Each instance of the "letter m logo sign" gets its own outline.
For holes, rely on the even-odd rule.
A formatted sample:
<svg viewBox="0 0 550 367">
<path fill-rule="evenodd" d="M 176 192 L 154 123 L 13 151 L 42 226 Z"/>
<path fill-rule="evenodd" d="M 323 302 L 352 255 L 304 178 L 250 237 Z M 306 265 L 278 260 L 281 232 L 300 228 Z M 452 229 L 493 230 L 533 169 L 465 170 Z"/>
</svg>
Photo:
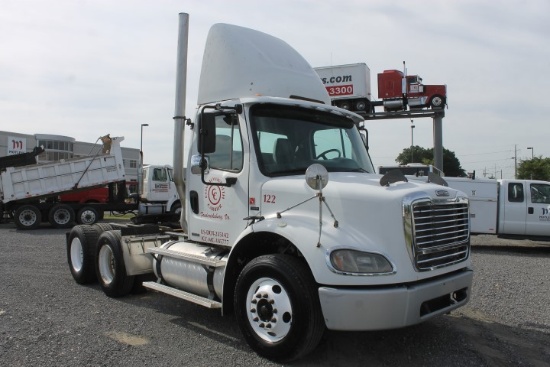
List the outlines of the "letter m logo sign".
<svg viewBox="0 0 550 367">
<path fill-rule="evenodd" d="M 12 149 L 16 150 L 20 150 L 23 149 L 23 141 L 19 140 L 12 140 Z"/>
</svg>

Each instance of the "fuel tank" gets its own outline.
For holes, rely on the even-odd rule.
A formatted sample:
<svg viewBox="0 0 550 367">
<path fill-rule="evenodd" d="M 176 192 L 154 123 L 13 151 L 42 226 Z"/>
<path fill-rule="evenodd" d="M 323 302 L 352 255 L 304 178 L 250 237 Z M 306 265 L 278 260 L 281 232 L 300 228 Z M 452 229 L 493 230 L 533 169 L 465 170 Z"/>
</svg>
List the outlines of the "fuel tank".
<svg viewBox="0 0 550 367">
<path fill-rule="evenodd" d="M 203 297 L 210 298 L 216 297 L 222 299 L 223 280 L 225 271 L 225 264 L 229 254 L 227 249 L 220 249 L 189 242 L 172 241 L 166 243 L 161 246 L 161 250 L 166 250 L 163 255 L 156 255 L 153 261 L 153 269 L 156 276 L 168 285 Z"/>
</svg>

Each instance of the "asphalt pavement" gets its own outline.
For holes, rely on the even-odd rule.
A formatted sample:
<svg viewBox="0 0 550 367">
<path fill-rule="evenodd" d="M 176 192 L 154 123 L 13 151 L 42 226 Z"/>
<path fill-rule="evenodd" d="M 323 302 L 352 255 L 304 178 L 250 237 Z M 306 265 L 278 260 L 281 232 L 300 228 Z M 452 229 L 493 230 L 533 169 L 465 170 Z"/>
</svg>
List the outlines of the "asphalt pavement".
<svg viewBox="0 0 550 367">
<path fill-rule="evenodd" d="M 233 316 L 206 309 L 166 295 L 149 292 L 116 299 L 106 297 L 97 284 L 81 286 L 72 279 L 67 262 L 65 243 L 65 230 L 53 229 L 46 225 L 35 231 L 20 231 L 11 223 L 0 225 L 0 366 L 225 366 L 274 366 L 278 365 L 256 355 L 243 340 Z M 345 332 L 327 331 L 317 350 L 291 365 L 301 366 L 550 366 L 550 245 L 544 242 L 503 240 L 492 236 L 473 236 L 472 257 L 475 272 L 472 296 L 469 305 L 451 313 L 408 328 L 373 332 Z"/>
</svg>

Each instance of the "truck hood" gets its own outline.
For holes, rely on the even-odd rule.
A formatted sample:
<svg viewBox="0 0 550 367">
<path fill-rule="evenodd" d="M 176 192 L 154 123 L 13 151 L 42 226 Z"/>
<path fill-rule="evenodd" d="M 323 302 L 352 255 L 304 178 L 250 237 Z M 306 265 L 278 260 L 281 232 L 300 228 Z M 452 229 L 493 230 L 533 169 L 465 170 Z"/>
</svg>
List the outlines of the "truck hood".
<svg viewBox="0 0 550 367">
<path fill-rule="evenodd" d="M 383 254 L 393 263 L 396 269 L 408 269 L 408 273 L 420 278 L 428 275 L 413 271 L 408 251 L 404 223 L 404 210 L 403 203 L 428 198 L 433 201 L 452 200 L 458 197 L 467 197 L 463 193 L 450 188 L 428 183 L 414 182 L 401 182 L 393 183 L 388 186 L 381 186 L 379 182 L 382 176 L 366 173 L 331 172 L 329 176 L 329 182 L 322 192 L 326 206 L 322 203 L 322 232 L 320 241 L 325 251 L 342 246 Z M 262 201 L 261 214 L 268 220 L 276 218 L 279 212 L 280 219 L 274 219 L 291 241 L 299 241 L 307 248 L 316 248 L 319 235 L 319 201 L 316 196 L 316 192 L 307 186 L 304 175 L 272 179 L 264 184 L 262 190 L 262 197 L 272 198 L 268 202 Z M 304 235 L 304 227 L 309 227 L 309 234 Z M 382 283 L 390 279 L 379 279 Z M 398 276 L 404 276 L 402 271 Z"/>
<path fill-rule="evenodd" d="M 393 183 L 388 186 L 380 186 L 380 175 L 366 173 L 344 172 L 330 172 L 328 185 L 322 190 L 325 201 L 343 225 L 344 221 L 355 222 L 364 222 L 366 218 L 372 214 L 378 218 L 395 217 L 396 213 L 401 213 L 403 200 L 407 198 L 429 198 L 434 200 L 449 199 L 454 199 L 459 195 L 466 196 L 458 191 L 450 188 L 428 183 L 416 182 L 401 182 Z M 275 214 L 304 201 L 308 198 L 316 195 L 317 191 L 313 190 L 306 184 L 304 176 L 292 176 L 294 177 L 275 178 L 265 183 L 262 189 L 262 195 L 277 195 L 277 200 L 273 203 L 262 206 L 262 215 L 267 216 L 271 213 Z M 288 211 L 311 212 L 312 207 L 318 207 L 318 200 L 311 200 L 314 202 L 304 204 Z"/>
</svg>

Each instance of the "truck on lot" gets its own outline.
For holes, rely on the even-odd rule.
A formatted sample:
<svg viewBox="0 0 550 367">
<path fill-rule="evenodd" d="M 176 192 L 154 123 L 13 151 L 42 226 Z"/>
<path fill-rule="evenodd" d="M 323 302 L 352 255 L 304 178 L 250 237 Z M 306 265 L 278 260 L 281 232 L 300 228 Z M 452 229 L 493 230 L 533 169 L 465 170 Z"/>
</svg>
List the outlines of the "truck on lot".
<svg viewBox="0 0 550 367">
<path fill-rule="evenodd" d="M 126 201 L 135 202 L 134 198 L 139 198 L 139 210 L 137 214 L 142 215 L 165 213 L 171 212 L 179 214 L 181 210 L 181 205 L 172 177 L 173 168 L 168 165 L 144 165 L 140 171 L 140 183 L 136 185 L 135 191 L 139 191 L 134 195 L 130 194 Z M 59 202 L 66 203 L 78 203 L 85 204 L 100 203 L 105 204 L 113 202 L 111 191 L 108 185 L 107 186 L 79 191 L 70 192 L 59 195 Z M 132 181 L 126 181 L 126 189 L 131 193 L 130 186 L 136 183 Z M 138 210 L 136 206 L 125 207 L 126 211 Z M 104 210 L 115 211 L 115 209 L 108 206 L 101 206 Z M 100 211 L 100 218 L 104 214 Z M 93 224 L 85 221 L 84 224 Z M 80 224 L 84 223 L 80 220 Z"/>
<path fill-rule="evenodd" d="M 141 172 L 139 188 L 140 213 L 144 214 L 161 213 L 169 212 L 179 214 L 181 211 L 181 203 L 173 179 L 173 168 L 169 165 L 143 165 Z"/>
<path fill-rule="evenodd" d="M 417 75 L 406 75 L 402 71 L 396 70 L 385 70 L 377 75 L 378 85 L 378 98 L 383 101 L 384 109 L 388 111 L 406 109 L 408 105 L 412 109 L 430 108 L 435 109 L 442 109 L 446 106 L 447 92 L 446 85 L 426 85 L 422 84 L 422 78 Z"/>
<path fill-rule="evenodd" d="M 482 234 L 495 234 L 501 237 L 537 238 L 550 239 L 550 182 L 533 180 L 502 179 L 498 180 L 490 179 L 476 179 L 449 177 L 445 177 L 448 186 L 466 193 L 470 200 L 471 233 Z"/>
<path fill-rule="evenodd" d="M 297 359 L 316 348 L 325 330 L 375 330 L 397 328 L 416 324 L 466 305 L 470 296 L 473 273 L 471 268 L 468 199 L 461 191 L 430 184 L 407 182 L 394 176 L 376 174 L 368 153 L 363 117 L 332 105 L 325 88 L 307 61 L 284 41 L 257 31 L 228 24 L 215 24 L 209 31 L 203 59 L 195 119 L 185 118 L 188 14 L 180 14 L 174 126 L 174 180 L 182 205 L 179 231 L 153 224 L 146 225 L 105 223 L 75 226 L 66 236 L 67 258 L 71 274 L 77 283 L 97 282 L 108 297 L 120 297 L 142 288 L 171 295 L 226 314 L 233 312 L 245 340 L 256 353 L 278 362 Z"/>
<path fill-rule="evenodd" d="M 366 63 L 357 63 L 353 64 L 341 65 L 313 68 L 319 76 L 327 91 L 332 101 L 333 105 L 344 109 L 360 113 L 367 113 L 373 110 L 370 79 L 370 70 Z"/>
<path fill-rule="evenodd" d="M 411 181 L 432 182 L 458 190 L 468 195 L 470 204 L 470 230 L 472 234 L 492 234 L 503 237 L 550 239 L 550 182 L 538 180 L 516 179 L 494 179 L 476 178 L 474 173 L 473 178 L 445 176 L 431 165 L 413 164 L 395 166 L 379 166 L 379 173 L 384 174 L 396 169 L 400 171 Z"/>
<path fill-rule="evenodd" d="M 93 156 L 40 164 L 36 164 L 35 156 L 44 150 L 39 149 L 20 157 L 9 156 L 0 160 L 0 210 L 15 221 L 16 226 L 21 229 L 35 229 L 44 221 L 49 221 L 54 228 L 65 228 L 73 226 L 75 222 L 82 224 L 92 224 L 103 218 L 105 211 L 118 213 L 137 212 L 141 220 L 147 220 L 147 215 L 161 215 L 169 213 L 179 213 L 181 206 L 172 178 L 172 167 L 165 165 L 147 165 L 142 168 L 143 178 L 139 195 L 128 195 L 126 176 L 123 164 L 120 143 L 124 138 L 120 137 L 112 138 L 108 136 L 102 137 L 104 143 L 100 153 Z"/>
<path fill-rule="evenodd" d="M 95 155 L 87 157 L 63 160 L 56 162 L 41 164 L 27 164 L 33 162 L 3 168 L 0 173 L 0 204 L 2 212 L 6 212 L 13 216 L 16 226 L 21 229 L 33 229 L 38 227 L 43 219 L 50 222 L 53 226 L 58 228 L 69 227 L 74 224 L 75 219 L 82 223 L 86 223 L 98 216 L 98 210 L 102 209 L 102 205 L 119 208 L 125 207 L 122 186 L 126 179 L 120 146 L 123 137 L 112 138 L 107 135 L 102 138 L 104 148 Z M 59 202 L 58 196 L 62 194 L 106 186 L 110 184 L 110 191 L 113 202 L 94 207 L 87 203 L 71 203 Z"/>
</svg>

